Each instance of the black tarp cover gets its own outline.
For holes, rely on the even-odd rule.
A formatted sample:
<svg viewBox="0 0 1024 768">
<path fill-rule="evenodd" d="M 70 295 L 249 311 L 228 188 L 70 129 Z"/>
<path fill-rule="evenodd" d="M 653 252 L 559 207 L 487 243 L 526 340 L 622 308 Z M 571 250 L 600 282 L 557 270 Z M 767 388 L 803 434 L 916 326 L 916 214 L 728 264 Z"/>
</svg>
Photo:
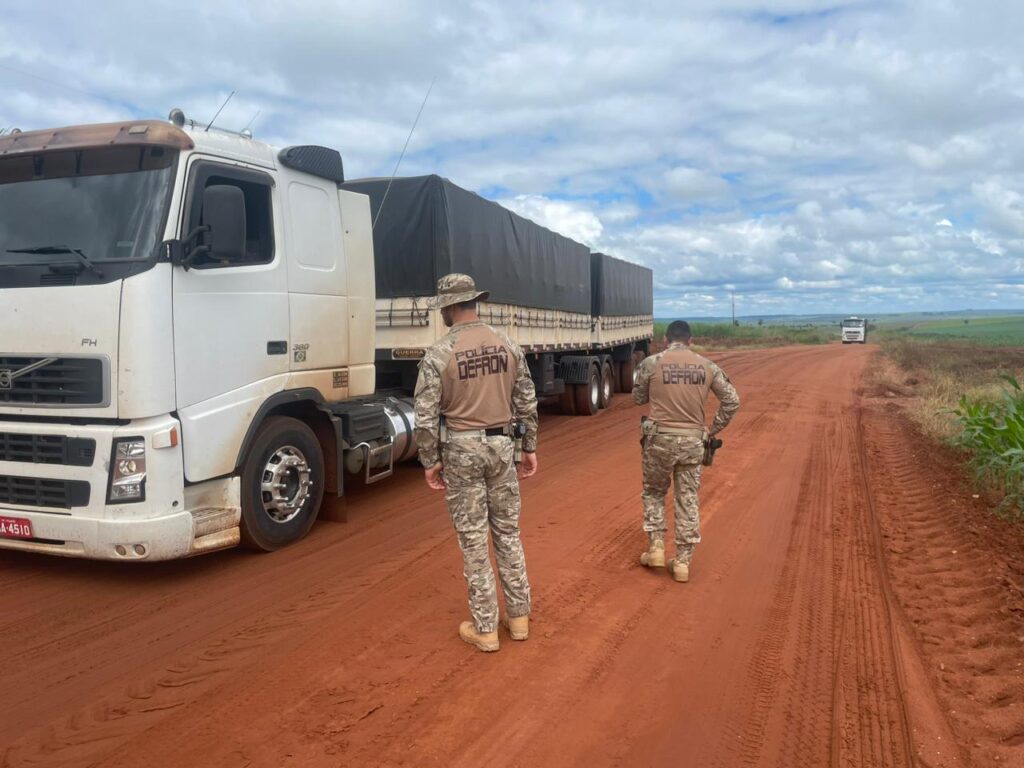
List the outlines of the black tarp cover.
<svg viewBox="0 0 1024 768">
<path fill-rule="evenodd" d="M 545 309 L 591 313 L 591 265 L 589 248 L 536 224 L 437 175 L 394 179 L 379 217 L 378 213 L 388 185 L 388 179 L 353 180 L 340 185 L 342 189 L 369 195 L 372 217 L 377 219 L 374 235 L 377 298 L 433 296 L 437 279 L 454 271 L 471 275 L 480 290 L 490 290 L 492 301 Z"/>
<path fill-rule="evenodd" d="M 600 253 L 594 252 L 591 256 L 591 270 L 593 305 L 593 316 L 637 315 L 653 315 L 653 272 L 649 268 Z"/>
</svg>

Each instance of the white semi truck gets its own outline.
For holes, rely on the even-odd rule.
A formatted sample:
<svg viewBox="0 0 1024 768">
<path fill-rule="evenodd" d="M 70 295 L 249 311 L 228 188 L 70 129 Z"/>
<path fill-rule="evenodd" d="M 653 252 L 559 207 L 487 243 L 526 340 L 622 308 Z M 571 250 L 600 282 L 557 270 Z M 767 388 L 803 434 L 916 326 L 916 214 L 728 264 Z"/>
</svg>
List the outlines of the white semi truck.
<svg viewBox="0 0 1024 768">
<path fill-rule="evenodd" d="M 867 319 L 859 318 L 854 316 L 841 321 L 840 325 L 841 329 L 841 339 L 843 344 L 856 343 L 866 344 L 867 336 L 867 327 L 868 323 Z"/>
<path fill-rule="evenodd" d="M 313 525 L 325 493 L 343 495 L 346 472 L 373 483 L 390 475 L 396 463 L 415 455 L 410 382 L 422 350 L 445 332 L 435 311 L 425 307 L 427 272 L 475 264 L 456 252 L 434 253 L 412 295 L 377 295 L 375 280 L 410 264 L 401 253 L 379 252 L 375 266 L 370 196 L 346 187 L 340 154 L 324 147 L 298 146 L 278 151 L 245 135 L 196 126 L 175 110 L 170 119 L 16 132 L 0 137 L 0 548 L 125 561 L 165 560 L 246 544 L 269 552 L 302 538 Z M 646 353 L 653 331 L 650 271 L 595 254 L 477 197 L 476 201 L 503 211 L 516 232 L 534 237 L 534 243 L 453 239 L 448 246 L 477 249 L 494 262 L 529 266 L 510 294 L 486 274 L 473 276 L 495 292 L 483 315 L 525 345 L 540 393 L 561 397 L 571 409 L 591 413 L 631 380 L 634 359 Z M 554 282 L 565 295 L 551 307 L 529 298 L 532 286 Z M 642 288 L 623 305 L 613 286 L 620 269 Z M 405 214 L 386 200 L 377 233 Z M 577 301 L 584 290 L 596 305 L 604 300 L 610 311 L 599 315 Z M 568 273 L 557 262 L 568 251 L 580 256 Z"/>
</svg>

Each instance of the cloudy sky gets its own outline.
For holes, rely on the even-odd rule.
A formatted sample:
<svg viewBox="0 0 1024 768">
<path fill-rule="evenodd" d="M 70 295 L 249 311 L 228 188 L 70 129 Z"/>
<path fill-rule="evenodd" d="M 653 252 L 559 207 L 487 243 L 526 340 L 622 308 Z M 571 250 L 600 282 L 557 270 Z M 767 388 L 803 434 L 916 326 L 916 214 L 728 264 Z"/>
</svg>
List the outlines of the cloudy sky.
<svg viewBox="0 0 1024 768">
<path fill-rule="evenodd" d="M 0 28 L 0 126 L 27 129 L 81 122 L 164 116 L 173 105 L 198 119 L 209 119 L 231 90 L 237 92 L 217 123 L 239 129 L 253 119 L 256 136 L 276 144 L 321 143 L 341 149 L 349 177 L 390 174 L 431 79 L 436 81 L 400 173 L 440 173 L 588 245 L 654 267 L 659 315 L 726 315 L 732 290 L 742 313 L 842 313 L 1024 307 L 1024 10 L 1018 2 L 932 0 L 821 2 L 817 0 L 632 0 L 628 2 L 376 2 L 339 0 L 104 2 L 5 3 Z"/>
</svg>

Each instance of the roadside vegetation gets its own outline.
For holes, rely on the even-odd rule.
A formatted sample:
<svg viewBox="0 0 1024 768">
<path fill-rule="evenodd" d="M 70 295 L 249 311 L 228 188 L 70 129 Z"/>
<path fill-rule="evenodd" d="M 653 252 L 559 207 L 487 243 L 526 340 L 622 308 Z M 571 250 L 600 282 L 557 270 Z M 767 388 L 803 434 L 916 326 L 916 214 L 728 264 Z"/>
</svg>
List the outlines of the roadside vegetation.
<svg viewBox="0 0 1024 768">
<path fill-rule="evenodd" d="M 1003 497 L 997 511 L 1024 521 L 1024 391 L 1016 379 L 1008 376 L 1002 398 L 995 404 L 975 401 L 963 396 L 955 411 L 960 429 L 953 442 L 969 454 L 969 464 L 974 473 L 976 481 L 1000 491 Z"/>
<path fill-rule="evenodd" d="M 729 323 L 714 323 L 690 322 L 693 335 L 693 345 L 703 349 L 712 349 L 746 347 L 765 347 L 795 344 L 825 344 L 839 339 L 838 327 L 834 329 L 815 325 L 786 325 L 747 323 L 736 325 Z M 668 321 L 657 321 L 655 325 L 655 340 L 657 344 L 663 343 Z"/>
<path fill-rule="evenodd" d="M 1024 346 L 996 346 L 966 340 L 932 340 L 912 334 L 887 333 L 882 336 L 883 358 L 875 370 L 876 394 L 892 397 L 905 396 L 909 415 L 929 437 L 961 450 L 980 487 L 995 492 L 1001 500 L 997 512 L 1024 521 L 1024 393 L 1017 382 L 1024 377 Z"/>
</svg>

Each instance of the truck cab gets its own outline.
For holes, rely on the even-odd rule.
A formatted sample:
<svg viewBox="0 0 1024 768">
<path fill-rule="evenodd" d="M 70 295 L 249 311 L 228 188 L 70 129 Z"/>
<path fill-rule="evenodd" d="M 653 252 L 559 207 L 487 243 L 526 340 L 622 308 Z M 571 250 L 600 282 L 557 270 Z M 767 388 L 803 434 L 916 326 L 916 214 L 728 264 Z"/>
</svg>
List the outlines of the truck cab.
<svg viewBox="0 0 1024 768">
<path fill-rule="evenodd" d="M 276 549 L 306 534 L 325 491 L 341 492 L 343 467 L 390 467 L 397 442 L 409 454 L 411 407 L 388 397 L 374 399 L 374 265 L 368 199 L 338 188 L 343 179 L 341 155 L 325 147 L 291 147 L 279 152 L 249 137 L 192 124 L 177 110 L 170 121 L 140 121 L 8 134 L 0 137 L 0 547 L 115 560 L 166 560 L 233 546 L 243 539 L 260 549 Z"/>
<path fill-rule="evenodd" d="M 856 343 L 866 344 L 867 336 L 867 320 L 862 318 L 854 317 L 850 317 L 840 322 L 841 332 L 841 339 L 843 344 Z"/>
</svg>

